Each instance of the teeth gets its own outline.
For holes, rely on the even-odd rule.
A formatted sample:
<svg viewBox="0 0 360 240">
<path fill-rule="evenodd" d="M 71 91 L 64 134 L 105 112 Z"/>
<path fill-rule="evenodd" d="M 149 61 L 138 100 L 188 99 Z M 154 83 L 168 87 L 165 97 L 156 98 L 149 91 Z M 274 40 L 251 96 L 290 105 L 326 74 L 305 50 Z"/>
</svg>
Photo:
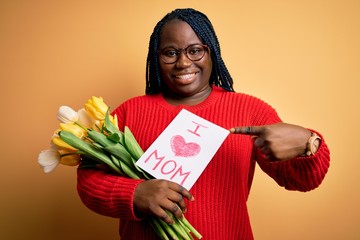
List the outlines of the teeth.
<svg viewBox="0 0 360 240">
<path fill-rule="evenodd" d="M 183 79 L 187 79 L 192 78 L 195 74 L 196 73 L 192 73 L 190 74 L 180 75 L 176 75 L 177 78 Z"/>
</svg>

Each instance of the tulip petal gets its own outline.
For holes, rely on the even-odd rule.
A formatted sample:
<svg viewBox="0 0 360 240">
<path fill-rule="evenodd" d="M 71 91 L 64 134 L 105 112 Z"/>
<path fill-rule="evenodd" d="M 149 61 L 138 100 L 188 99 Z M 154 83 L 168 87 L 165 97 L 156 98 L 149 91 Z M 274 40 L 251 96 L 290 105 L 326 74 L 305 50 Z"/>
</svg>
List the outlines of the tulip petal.
<svg viewBox="0 0 360 240">
<path fill-rule="evenodd" d="M 42 167 L 44 172 L 47 173 L 51 172 L 52 171 L 57 167 L 60 162 L 60 156 L 59 152 L 51 148 L 52 149 L 49 149 L 41 151 L 38 157 L 38 164 Z"/>
<path fill-rule="evenodd" d="M 102 97 L 92 97 L 92 102 L 95 108 L 104 115 L 105 115 L 108 109 L 108 107 L 104 102 Z"/>
<path fill-rule="evenodd" d="M 79 154 L 73 154 L 69 155 L 66 155 L 61 157 L 60 162 L 61 164 L 69 166 L 75 166 L 79 165 L 81 159 Z"/>
<path fill-rule="evenodd" d="M 59 137 L 53 137 L 52 139 L 52 143 L 56 145 L 58 147 L 62 149 L 63 149 L 67 150 L 71 152 L 75 152 L 78 150 L 65 142 L 58 136 Z"/>
<path fill-rule="evenodd" d="M 60 128 L 65 131 L 71 132 L 72 133 L 79 138 L 82 138 L 84 135 L 86 131 L 86 130 L 82 128 L 78 125 L 73 123 L 60 123 Z"/>
<path fill-rule="evenodd" d="M 78 119 L 78 115 L 76 111 L 75 111 L 71 108 L 67 106 L 61 106 L 59 109 L 57 114 L 57 118 L 60 122 L 65 123 L 76 122 Z"/>
<path fill-rule="evenodd" d="M 106 117 L 105 116 L 98 112 L 97 111 L 95 107 L 90 103 L 86 103 L 85 106 L 84 106 L 86 110 L 94 119 L 98 120 L 102 120 Z"/>
<path fill-rule="evenodd" d="M 104 120 L 106 113 L 107 112 L 109 107 L 105 104 L 102 97 L 93 97 L 87 101 L 84 107 L 92 117 L 98 120 Z"/>
<path fill-rule="evenodd" d="M 83 108 L 77 112 L 79 117 L 78 120 L 79 124 L 87 128 L 92 128 L 95 122 L 95 119 L 92 118 L 87 111 Z"/>
</svg>

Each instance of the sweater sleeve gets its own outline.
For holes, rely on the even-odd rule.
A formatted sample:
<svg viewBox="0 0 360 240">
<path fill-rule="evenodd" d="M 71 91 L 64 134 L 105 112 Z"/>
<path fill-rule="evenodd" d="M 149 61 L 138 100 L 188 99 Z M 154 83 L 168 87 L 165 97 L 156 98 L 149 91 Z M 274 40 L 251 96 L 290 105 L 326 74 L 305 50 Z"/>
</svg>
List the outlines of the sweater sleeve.
<svg viewBox="0 0 360 240">
<path fill-rule="evenodd" d="M 85 206 L 99 214 L 111 217 L 132 220 L 139 220 L 134 213 L 133 202 L 134 191 L 139 183 L 144 180 L 136 180 L 110 174 L 101 170 L 89 169 L 84 169 L 78 168 L 78 176 L 77 189 L 80 197 Z"/>
<path fill-rule="evenodd" d="M 325 142 L 323 137 L 318 133 L 321 137 L 322 140 L 317 152 L 314 156 L 304 157 L 298 157 L 287 161 L 279 162 L 270 162 L 264 158 L 260 152 L 257 152 L 256 157 L 260 168 L 276 181 L 279 185 L 289 190 L 295 190 L 304 192 L 312 190 L 316 188 L 320 185 L 324 178 L 328 170 L 330 163 L 330 153 L 328 148 Z"/>
</svg>

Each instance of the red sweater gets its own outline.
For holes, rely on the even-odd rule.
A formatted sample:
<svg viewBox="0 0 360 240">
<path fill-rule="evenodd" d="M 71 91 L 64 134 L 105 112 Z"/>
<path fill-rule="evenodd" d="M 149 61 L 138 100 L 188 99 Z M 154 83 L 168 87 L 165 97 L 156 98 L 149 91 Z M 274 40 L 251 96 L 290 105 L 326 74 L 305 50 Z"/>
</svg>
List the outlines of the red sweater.
<svg viewBox="0 0 360 240">
<path fill-rule="evenodd" d="M 255 163 L 281 186 L 289 190 L 308 191 L 318 187 L 322 181 L 329 167 L 329 151 L 324 141 L 322 141 L 317 153 L 311 157 L 300 157 L 284 162 L 269 162 L 262 158 L 254 149 L 250 136 L 230 134 L 208 165 L 190 191 L 194 195 L 195 201 L 187 204 L 188 212 L 184 215 L 202 235 L 204 240 L 249 240 L 253 238 L 246 204 L 254 173 Z M 224 128 L 228 129 L 235 126 L 246 126 L 272 124 L 281 121 L 274 109 L 259 99 L 248 95 L 225 91 L 217 87 L 213 87 L 213 91 L 205 101 L 195 106 L 172 106 L 165 101 L 161 94 L 136 97 L 121 104 L 114 112 L 118 118 L 120 130 L 126 125 L 131 129 L 142 148 L 146 150 L 179 112 L 183 108 Z M 156 235 L 147 222 L 137 218 L 134 213 L 133 204 L 134 190 L 142 180 L 134 180 L 109 174 L 100 170 L 78 169 L 78 192 L 84 204 L 92 210 L 100 214 L 121 219 L 120 224 L 120 235 L 122 240 L 130 240 L 157 239 Z"/>
</svg>

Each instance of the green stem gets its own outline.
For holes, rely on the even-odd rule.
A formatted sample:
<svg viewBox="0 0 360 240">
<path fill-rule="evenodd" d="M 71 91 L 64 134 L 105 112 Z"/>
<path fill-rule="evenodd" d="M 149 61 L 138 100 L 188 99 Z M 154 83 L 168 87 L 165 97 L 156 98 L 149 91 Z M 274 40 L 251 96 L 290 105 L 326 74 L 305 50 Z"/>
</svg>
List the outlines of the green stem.
<svg viewBox="0 0 360 240">
<path fill-rule="evenodd" d="M 164 240 L 170 240 L 159 222 L 158 219 L 152 218 L 150 218 L 149 221 L 155 231 L 158 235 L 160 237 Z"/>
<path fill-rule="evenodd" d="M 171 238 L 175 240 L 177 239 L 177 235 L 175 231 L 172 228 L 172 227 L 165 222 L 160 219 L 157 219 L 160 223 L 162 226 L 170 236 Z"/>
<path fill-rule="evenodd" d="M 179 223 L 179 219 L 174 217 L 172 213 L 168 211 L 165 212 L 174 220 L 174 224 L 171 225 L 171 227 L 184 239 L 189 240 L 193 237 L 189 238 L 189 236 L 185 230 L 184 230 L 183 226 Z"/>
<path fill-rule="evenodd" d="M 189 223 L 185 217 L 184 217 L 181 219 L 178 220 L 181 221 L 194 235 L 197 239 L 202 239 L 202 235 Z"/>
<path fill-rule="evenodd" d="M 71 155 L 78 155 L 81 153 L 76 152 L 74 153 L 68 153 L 60 154 L 60 157 L 63 157 Z"/>
</svg>

